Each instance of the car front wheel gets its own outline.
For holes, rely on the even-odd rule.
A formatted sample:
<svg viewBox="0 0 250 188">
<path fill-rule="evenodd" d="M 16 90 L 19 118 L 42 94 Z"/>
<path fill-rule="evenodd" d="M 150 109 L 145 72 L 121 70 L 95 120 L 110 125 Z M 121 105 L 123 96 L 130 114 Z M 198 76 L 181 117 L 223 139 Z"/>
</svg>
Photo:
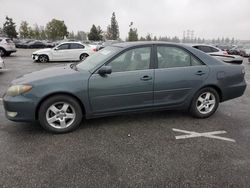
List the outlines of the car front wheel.
<svg viewBox="0 0 250 188">
<path fill-rule="evenodd" d="M 205 118 L 209 117 L 217 110 L 219 103 L 219 96 L 216 90 L 212 88 L 204 88 L 197 92 L 193 99 L 190 107 L 190 111 L 193 116 L 199 118 Z"/>
<path fill-rule="evenodd" d="M 77 101 L 73 98 L 69 96 L 65 95 L 57 95 L 49 98 L 43 102 L 39 110 L 39 121 L 42 126 L 42 127 L 51 132 L 58 133 L 64 133 L 72 131 L 79 127 L 80 124 L 82 120 L 83 115 L 82 114 L 82 110 L 80 106 Z"/>
<path fill-rule="evenodd" d="M 38 57 L 38 61 L 42 63 L 45 63 L 49 61 L 49 59 L 47 55 L 41 55 Z"/>
</svg>

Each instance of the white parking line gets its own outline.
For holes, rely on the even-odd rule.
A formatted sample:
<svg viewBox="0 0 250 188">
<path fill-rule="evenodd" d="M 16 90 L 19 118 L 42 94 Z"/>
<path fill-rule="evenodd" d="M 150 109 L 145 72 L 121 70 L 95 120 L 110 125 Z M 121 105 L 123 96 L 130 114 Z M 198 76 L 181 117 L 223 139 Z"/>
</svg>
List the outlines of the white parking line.
<svg viewBox="0 0 250 188">
<path fill-rule="evenodd" d="M 216 131 L 210 132 L 198 133 L 198 132 L 182 130 L 173 128 L 172 130 L 176 132 L 186 133 L 188 135 L 185 135 L 175 136 L 176 139 L 184 139 L 198 137 L 204 137 L 217 139 L 226 141 L 235 142 L 237 142 L 233 139 L 227 138 L 226 137 L 216 136 L 214 135 L 220 134 L 224 134 L 228 132 L 224 131 Z"/>
<path fill-rule="evenodd" d="M 4 99 L 0 98 L 0 102 L 1 101 Z"/>
</svg>

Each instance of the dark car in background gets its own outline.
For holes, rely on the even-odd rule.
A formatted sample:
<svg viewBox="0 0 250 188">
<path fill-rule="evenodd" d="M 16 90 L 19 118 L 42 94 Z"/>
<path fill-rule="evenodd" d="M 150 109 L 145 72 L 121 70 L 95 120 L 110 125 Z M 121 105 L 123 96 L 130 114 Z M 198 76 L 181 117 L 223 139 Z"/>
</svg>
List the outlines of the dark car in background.
<svg viewBox="0 0 250 188">
<path fill-rule="evenodd" d="M 250 57 L 250 44 L 246 44 L 246 46 L 245 44 L 241 50 L 243 56 L 246 57 Z"/>
<path fill-rule="evenodd" d="M 245 75 L 245 70 L 243 65 L 227 64 L 212 57 L 203 52 L 192 47 L 180 44 L 157 42 L 131 42 L 129 43 L 120 43 L 109 46 L 93 54 L 78 65 L 74 64 L 50 68 L 28 74 L 18 78 L 13 81 L 3 97 L 3 102 L 7 118 L 13 121 L 32 121 L 39 120 L 40 124 L 47 130 L 57 133 L 62 133 L 71 131 L 77 128 L 81 124 L 83 116 L 88 119 L 127 113 L 159 110 L 180 109 L 188 110 L 194 117 L 201 118 L 206 118 L 211 116 L 217 109 L 219 103 L 238 97 L 242 96 L 246 88 Z"/>
<path fill-rule="evenodd" d="M 22 47 L 25 48 L 46 48 L 47 47 L 45 43 L 41 41 L 32 41 L 27 43 Z"/>
</svg>

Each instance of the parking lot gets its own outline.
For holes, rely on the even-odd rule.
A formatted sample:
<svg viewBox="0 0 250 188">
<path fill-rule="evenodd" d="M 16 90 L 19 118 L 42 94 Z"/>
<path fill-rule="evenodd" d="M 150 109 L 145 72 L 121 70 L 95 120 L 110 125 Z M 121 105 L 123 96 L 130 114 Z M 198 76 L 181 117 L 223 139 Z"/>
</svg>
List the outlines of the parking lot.
<svg viewBox="0 0 250 188">
<path fill-rule="evenodd" d="M 0 187 L 124 187 L 212 187 L 225 188 L 230 187 L 247 188 L 250 184 L 250 90 L 248 86 L 245 95 L 239 98 L 220 104 L 217 113 L 207 119 L 194 119 L 187 112 L 168 111 L 110 117 L 91 120 L 84 120 L 81 127 L 75 131 L 68 134 L 54 135 L 43 130 L 38 123 L 17 123 L 9 121 L 5 118 L 3 106 L 0 99 Z M 64 63 L 34 63 L 31 58 L 32 49 L 19 49 L 17 53 L 4 59 L 8 71 L 0 74 L 0 96 L 2 96 L 12 80 L 23 74 Z M 245 58 L 246 79 L 249 85 L 250 79 L 250 65 Z"/>
</svg>

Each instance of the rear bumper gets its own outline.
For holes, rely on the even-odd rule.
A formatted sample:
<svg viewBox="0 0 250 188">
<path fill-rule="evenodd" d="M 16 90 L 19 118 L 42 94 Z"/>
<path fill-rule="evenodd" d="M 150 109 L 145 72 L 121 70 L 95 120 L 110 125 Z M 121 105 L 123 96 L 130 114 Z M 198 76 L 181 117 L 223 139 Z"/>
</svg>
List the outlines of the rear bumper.
<svg viewBox="0 0 250 188">
<path fill-rule="evenodd" d="M 225 88 L 223 88 L 222 101 L 220 102 L 222 102 L 232 99 L 239 97 L 243 95 L 246 89 L 247 85 L 245 81 L 239 84 L 235 85 Z"/>
<path fill-rule="evenodd" d="M 33 101 L 33 100 L 27 98 L 22 95 L 14 97 L 6 96 L 3 97 L 3 103 L 5 111 L 5 114 L 8 119 L 12 121 L 22 122 L 26 122 L 35 121 L 35 117 L 36 105 Z M 13 113 L 17 115 L 14 116 L 9 114 Z"/>
</svg>

